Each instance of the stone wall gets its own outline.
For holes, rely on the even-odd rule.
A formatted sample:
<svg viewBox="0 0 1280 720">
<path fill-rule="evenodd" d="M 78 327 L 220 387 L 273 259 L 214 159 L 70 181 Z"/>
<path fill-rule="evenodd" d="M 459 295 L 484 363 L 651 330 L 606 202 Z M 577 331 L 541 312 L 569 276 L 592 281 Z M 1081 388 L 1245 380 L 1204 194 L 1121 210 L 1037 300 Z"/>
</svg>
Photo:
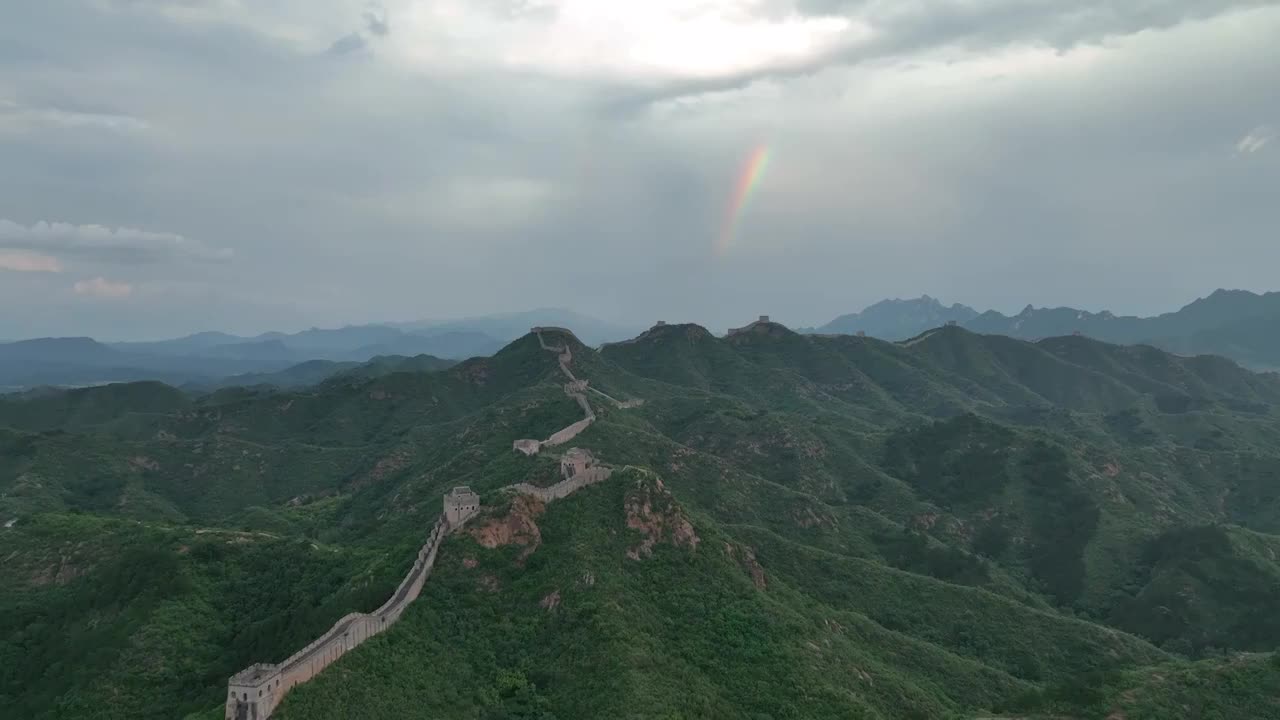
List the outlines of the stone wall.
<svg viewBox="0 0 1280 720">
<path fill-rule="evenodd" d="M 434 564 L 441 542 L 448 533 L 459 528 L 479 511 L 480 497 L 466 487 L 457 487 L 444 498 L 444 511 L 437 520 L 426 543 L 422 546 L 410 570 L 391 597 L 373 613 L 352 613 L 343 617 L 326 633 L 279 664 L 255 664 L 229 678 L 225 720 L 266 720 L 291 688 L 311 679 L 349 651 L 393 625 L 400 618 L 406 607 L 416 599 Z M 565 392 L 577 401 L 584 413 L 584 418 L 558 431 L 545 441 L 516 440 L 513 449 L 528 455 L 537 454 L 541 445 L 558 445 L 571 441 L 596 419 L 584 392 L 591 389 L 586 381 L 576 379 L 568 366 L 573 357 L 568 347 L 549 347 L 542 336 L 542 331 L 561 332 L 576 340 L 569 330 L 562 328 L 533 328 L 542 348 L 557 353 L 560 369 L 569 380 Z M 609 479 L 611 468 L 590 466 L 590 452 L 575 451 L 587 459 L 573 463 L 572 476 L 550 487 L 540 488 L 524 482 L 507 488 L 521 494 L 534 496 L 545 502 L 561 499 L 585 487 Z M 634 406 L 642 401 L 621 402 L 604 395 L 620 407 Z"/>
<path fill-rule="evenodd" d="M 594 420 L 594 415 L 578 421 L 555 433 L 550 437 L 541 443 L 544 446 L 554 446 L 563 444 L 572 440 L 589 426 Z"/>
<path fill-rule="evenodd" d="M 401 616 L 406 607 L 416 599 L 434 564 L 441 542 L 448 533 L 460 525 L 451 525 L 442 514 L 437 520 L 427 541 L 420 550 L 411 568 L 394 593 L 382 606 L 372 613 L 351 613 L 342 618 L 326 633 L 279 664 L 255 664 L 232 677 L 228 684 L 228 697 L 225 708 L 225 720 L 266 720 L 291 688 L 311 679 L 349 651 L 393 625 Z"/>
<path fill-rule="evenodd" d="M 582 471 L 571 478 L 544 488 L 535 486 L 528 483 L 522 483 L 510 486 L 510 489 L 520 494 L 536 497 L 545 502 L 562 499 L 583 488 L 606 480 L 612 474 L 612 469 L 603 467 L 595 467 Z"/>
<path fill-rule="evenodd" d="M 513 450 L 524 454 L 528 456 L 536 455 L 540 451 L 541 441 L 530 439 L 521 439 L 513 442 Z"/>
</svg>

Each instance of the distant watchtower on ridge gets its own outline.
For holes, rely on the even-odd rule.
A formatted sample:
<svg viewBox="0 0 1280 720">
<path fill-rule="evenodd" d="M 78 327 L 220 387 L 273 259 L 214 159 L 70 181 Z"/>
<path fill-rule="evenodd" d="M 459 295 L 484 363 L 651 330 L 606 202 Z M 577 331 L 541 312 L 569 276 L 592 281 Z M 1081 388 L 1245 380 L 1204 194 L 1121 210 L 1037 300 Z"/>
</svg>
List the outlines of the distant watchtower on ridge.
<svg viewBox="0 0 1280 720">
<path fill-rule="evenodd" d="M 741 328 L 732 328 L 728 330 L 728 335 L 732 336 L 752 329 L 758 326 L 771 323 L 772 322 L 769 315 L 759 315 L 757 320 Z"/>
</svg>

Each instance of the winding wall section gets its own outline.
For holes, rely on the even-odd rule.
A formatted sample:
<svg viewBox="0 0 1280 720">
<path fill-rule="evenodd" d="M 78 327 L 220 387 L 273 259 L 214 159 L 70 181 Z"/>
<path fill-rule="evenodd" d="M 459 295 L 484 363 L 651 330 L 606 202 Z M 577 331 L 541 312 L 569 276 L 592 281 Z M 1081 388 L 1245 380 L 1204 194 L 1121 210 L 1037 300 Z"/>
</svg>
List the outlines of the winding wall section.
<svg viewBox="0 0 1280 720">
<path fill-rule="evenodd" d="M 279 664 L 255 663 L 230 678 L 225 709 L 225 720 L 267 720 L 290 689 L 311 679 L 348 652 L 396 623 L 408 605 L 417 598 L 433 567 L 441 543 L 448 533 L 461 527 L 478 509 L 478 497 L 467 488 L 455 488 L 453 493 L 445 496 L 445 512 L 438 517 L 426 542 L 421 548 L 411 568 L 392 596 L 373 613 L 352 613 L 343 617 L 324 634 Z M 558 347 L 547 345 L 542 331 L 557 331 L 573 336 L 569 330 L 562 328 L 532 328 L 542 348 L 557 353 L 558 366 L 569 381 L 564 392 L 577 401 L 584 412 L 585 418 L 554 433 L 545 441 L 515 441 L 518 450 L 521 443 L 530 443 L 534 454 L 540 446 L 553 446 L 569 442 L 596 419 L 586 395 L 587 382 L 576 378 L 570 368 L 572 354 L 568 345 Z M 594 465 L 581 470 L 553 486 L 541 488 L 525 482 L 504 488 L 550 501 L 564 498 L 582 488 L 609 479 L 612 469 Z M 632 407 L 643 402 L 638 400 L 621 402 L 604 395 L 620 407 Z M 571 450 L 566 458 L 579 451 Z"/>
</svg>

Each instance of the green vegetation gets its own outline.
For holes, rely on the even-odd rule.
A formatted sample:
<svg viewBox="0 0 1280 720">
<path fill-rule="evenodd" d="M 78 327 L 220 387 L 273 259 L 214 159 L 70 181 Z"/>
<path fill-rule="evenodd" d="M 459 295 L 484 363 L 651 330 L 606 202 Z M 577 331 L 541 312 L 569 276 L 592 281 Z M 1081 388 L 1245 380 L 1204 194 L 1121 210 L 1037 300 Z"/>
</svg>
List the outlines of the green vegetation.
<svg viewBox="0 0 1280 720">
<path fill-rule="evenodd" d="M 945 327 L 900 344 L 857 337 L 801 336 L 769 324 L 724 340 L 690 325 L 674 325 L 596 352 L 569 338 L 575 373 L 614 398 L 646 400 L 631 410 L 596 402 L 598 421 L 574 442 L 623 471 L 528 518 L 540 529 L 536 545 L 484 548 L 468 533 L 449 538 L 421 597 L 398 624 L 290 694 L 278 712 L 284 718 L 393 718 L 756 717 L 968 718 L 994 714 L 1055 717 L 1266 717 L 1280 692 L 1280 627 L 1272 612 L 1280 581 L 1280 380 L 1208 358 L 1185 358 L 1071 337 L 1028 343 Z M 198 398 L 149 382 L 0 399 L 0 706 L 29 718 L 218 718 L 227 676 L 253 661 L 280 661 L 349 611 L 373 609 L 390 595 L 429 530 L 448 487 L 469 483 L 490 504 L 473 531 L 516 510 L 495 491 L 514 482 L 550 483 L 555 457 L 526 458 L 511 451 L 512 439 L 543 436 L 580 418 L 551 354 L 528 335 L 494 355 L 439 370 L 398 365 L 339 375 L 306 389 L 228 388 Z"/>
</svg>

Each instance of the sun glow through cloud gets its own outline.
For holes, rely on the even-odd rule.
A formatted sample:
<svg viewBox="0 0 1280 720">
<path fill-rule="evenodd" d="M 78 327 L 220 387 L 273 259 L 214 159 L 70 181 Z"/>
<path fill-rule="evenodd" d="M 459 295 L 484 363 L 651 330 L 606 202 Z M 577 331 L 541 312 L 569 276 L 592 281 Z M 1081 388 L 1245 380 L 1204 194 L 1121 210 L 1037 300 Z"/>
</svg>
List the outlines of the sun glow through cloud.
<svg viewBox="0 0 1280 720">
<path fill-rule="evenodd" d="M 751 151 L 738 174 L 722 231 L 716 242 L 715 249 L 717 255 L 722 255 L 727 252 L 734 239 L 749 201 L 759 186 L 766 171 L 771 157 L 771 150 L 766 144 L 760 144 Z"/>
</svg>

